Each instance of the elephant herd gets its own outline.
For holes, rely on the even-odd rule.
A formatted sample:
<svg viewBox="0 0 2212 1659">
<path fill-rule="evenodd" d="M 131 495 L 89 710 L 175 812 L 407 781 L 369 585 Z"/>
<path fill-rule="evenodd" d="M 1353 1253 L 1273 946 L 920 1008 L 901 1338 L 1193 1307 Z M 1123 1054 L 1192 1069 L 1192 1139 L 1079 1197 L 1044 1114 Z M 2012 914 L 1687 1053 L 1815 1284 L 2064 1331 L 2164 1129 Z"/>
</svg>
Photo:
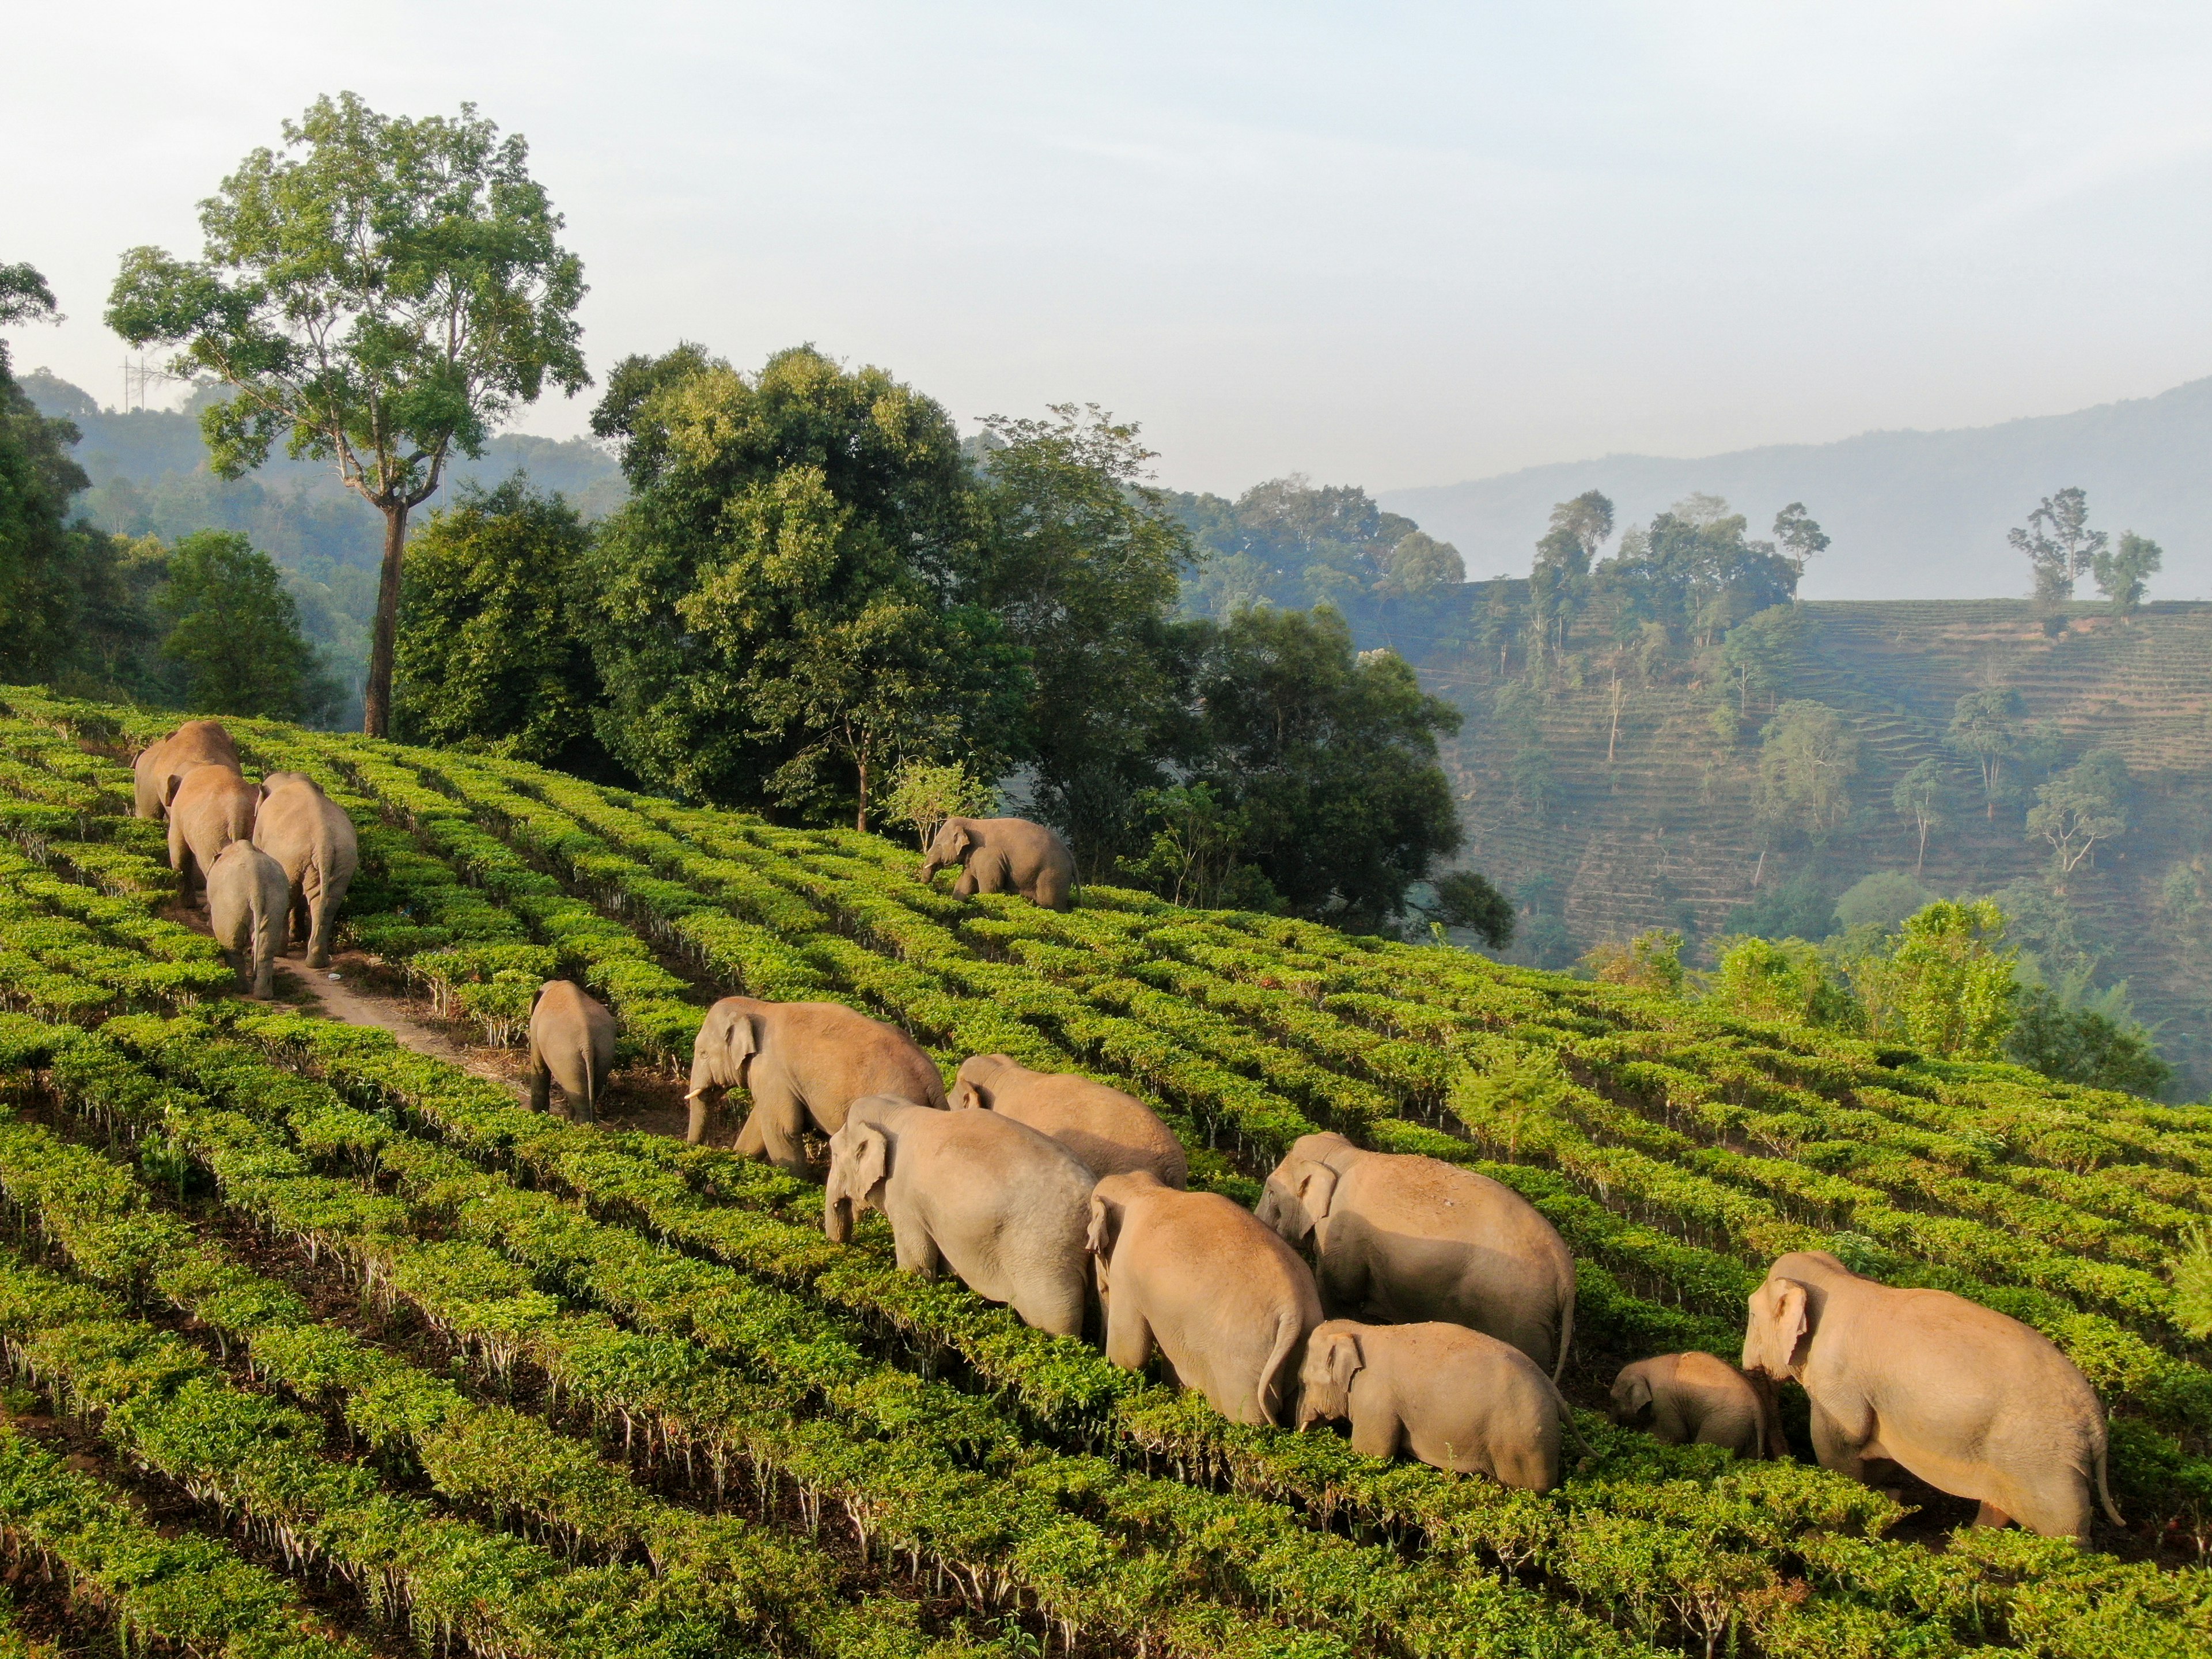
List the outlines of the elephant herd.
<svg viewBox="0 0 2212 1659">
<path fill-rule="evenodd" d="M 1003 1054 L 968 1058 L 948 1094 L 935 1065 L 903 1032 L 841 1006 L 727 998 L 714 1006 L 694 1046 L 690 1138 L 701 1140 L 725 1091 L 747 1090 L 753 1106 L 736 1139 L 739 1151 L 807 1175 L 805 1133 L 830 1137 L 823 1227 L 832 1243 L 848 1243 L 862 1210 L 886 1217 L 902 1270 L 951 1274 L 1037 1328 L 1072 1338 L 1097 1333 L 1112 1363 L 1140 1370 L 1158 1357 L 1164 1374 L 1240 1424 L 1348 1424 L 1353 1447 L 1542 1492 L 1557 1485 L 1571 1416 L 1557 1384 L 1574 1331 L 1575 1264 L 1559 1233 L 1522 1197 L 1498 1182 L 1436 1159 L 1366 1151 L 1334 1133 L 1302 1137 L 1267 1177 L 1255 1211 L 1217 1194 L 1189 1191 L 1182 1146 L 1141 1101 L 1090 1079 L 1034 1072 Z M 1788 1456 L 1775 1387 L 1794 1380 L 1811 1396 L 1811 1443 L 1820 1465 L 1872 1483 L 1896 1480 L 1893 1465 L 1948 1492 L 1980 1501 L 1978 1522 L 2085 1537 L 2094 1498 L 2118 1522 L 2106 1486 L 2106 1423 L 2088 1383 L 2056 1346 L 2020 1322 L 1941 1291 L 1894 1288 L 1854 1273 L 1832 1255 L 1784 1255 L 1750 1301 L 1741 1368 L 1704 1352 L 1665 1355 L 1624 1366 L 1612 1387 L 1613 1419 L 1674 1443 L 1713 1443 L 1746 1458 Z"/>
<path fill-rule="evenodd" d="M 211 928 L 242 988 L 262 999 L 272 995 L 274 964 L 295 934 L 307 945 L 307 965 L 320 969 L 328 963 L 337 910 L 358 865 L 357 839 L 350 819 L 306 774 L 282 771 L 269 774 L 257 785 L 244 779 L 235 743 L 220 722 L 195 719 L 143 750 L 135 762 L 134 811 L 137 817 L 167 822 L 169 860 L 179 878 L 180 902 L 189 906 L 203 889 Z"/>
</svg>

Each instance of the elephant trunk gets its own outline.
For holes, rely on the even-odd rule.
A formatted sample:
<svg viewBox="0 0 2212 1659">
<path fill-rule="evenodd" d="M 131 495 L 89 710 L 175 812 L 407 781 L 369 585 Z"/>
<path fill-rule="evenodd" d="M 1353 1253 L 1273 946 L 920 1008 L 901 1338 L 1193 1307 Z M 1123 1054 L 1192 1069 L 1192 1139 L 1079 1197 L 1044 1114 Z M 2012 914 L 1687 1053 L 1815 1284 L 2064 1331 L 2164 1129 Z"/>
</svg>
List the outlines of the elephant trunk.
<svg viewBox="0 0 2212 1659">
<path fill-rule="evenodd" d="M 832 1193 L 825 1196 L 824 1233 L 829 1242 L 841 1245 L 851 1243 L 854 1226 L 854 1206 L 849 1198 Z"/>
<path fill-rule="evenodd" d="M 916 880 L 927 883 L 945 866 L 944 862 L 933 855 L 926 859 L 917 871 Z"/>
</svg>

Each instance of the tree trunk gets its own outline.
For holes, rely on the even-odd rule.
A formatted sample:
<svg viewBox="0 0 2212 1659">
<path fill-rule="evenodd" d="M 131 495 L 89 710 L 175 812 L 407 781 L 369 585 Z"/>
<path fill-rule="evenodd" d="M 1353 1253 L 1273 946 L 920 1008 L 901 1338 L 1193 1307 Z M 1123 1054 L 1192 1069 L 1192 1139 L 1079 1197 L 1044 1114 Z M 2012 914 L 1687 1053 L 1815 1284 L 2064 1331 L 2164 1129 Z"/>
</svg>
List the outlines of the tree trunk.
<svg viewBox="0 0 2212 1659">
<path fill-rule="evenodd" d="M 858 800 L 855 825 L 856 831 L 865 833 L 867 828 L 869 768 L 866 760 L 861 759 L 856 763 L 858 776 Z"/>
<path fill-rule="evenodd" d="M 370 660 L 364 695 L 364 734 L 380 739 L 389 736 L 392 690 L 402 568 L 408 508 L 403 502 L 382 507 L 386 520 L 384 550 Z"/>
</svg>

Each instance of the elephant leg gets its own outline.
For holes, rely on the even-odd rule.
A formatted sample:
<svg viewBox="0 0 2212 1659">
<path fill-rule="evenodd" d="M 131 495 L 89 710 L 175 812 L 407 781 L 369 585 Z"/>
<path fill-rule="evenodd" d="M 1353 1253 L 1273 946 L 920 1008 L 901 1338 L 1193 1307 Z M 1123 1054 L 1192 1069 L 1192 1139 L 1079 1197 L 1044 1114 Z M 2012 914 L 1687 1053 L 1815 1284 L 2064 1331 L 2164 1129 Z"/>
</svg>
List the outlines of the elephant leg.
<svg viewBox="0 0 2212 1659">
<path fill-rule="evenodd" d="M 1153 1337 L 1148 1323 L 1135 1305 L 1135 1297 L 1125 1292 L 1114 1299 L 1108 1314 L 1105 1356 L 1111 1364 L 1131 1371 L 1142 1371 L 1152 1354 Z"/>
<path fill-rule="evenodd" d="M 1763 1455 L 1759 1437 L 1759 1425 L 1756 1415 L 1725 1409 L 1709 1413 L 1698 1425 L 1693 1443 L 1727 1448 L 1741 1458 L 1756 1458 Z"/>
<path fill-rule="evenodd" d="M 1395 1412 L 1380 1408 L 1354 1413 L 1351 1443 L 1353 1449 L 1362 1455 L 1382 1458 L 1396 1456 L 1403 1435 L 1403 1422 Z"/>
<path fill-rule="evenodd" d="M 311 871 L 302 884 L 302 895 L 307 905 L 310 921 L 306 965 L 316 969 L 326 968 L 330 958 L 331 926 L 336 900 L 328 885 L 319 879 L 319 872 Z"/>
<path fill-rule="evenodd" d="M 956 896 L 963 897 L 973 897 L 979 890 L 975 875 L 971 869 L 963 868 L 962 873 L 956 882 L 953 890 Z"/>
<path fill-rule="evenodd" d="M 292 890 L 285 925 L 285 939 L 288 951 L 294 944 L 305 944 L 310 936 L 311 927 L 309 901 L 303 890 L 296 887 Z"/>
<path fill-rule="evenodd" d="M 543 1055 L 533 1043 L 530 1057 L 531 1067 L 529 1107 L 533 1111 L 545 1113 L 550 1110 L 550 1072 Z"/>
<path fill-rule="evenodd" d="M 1346 1249 L 1332 1255 L 1325 1250 L 1322 1252 L 1317 1282 L 1326 1315 L 1332 1318 L 1358 1317 L 1364 1311 L 1372 1279 L 1365 1258 Z"/>
<path fill-rule="evenodd" d="M 1871 1461 L 1862 1454 L 1872 1437 L 1873 1423 L 1869 1419 L 1855 1431 L 1815 1401 L 1811 1407 L 1810 1429 L 1816 1460 L 1821 1468 L 1869 1485 Z"/>
<path fill-rule="evenodd" d="M 928 1230 L 916 1220 L 903 1225 L 894 1224 L 895 1263 L 898 1269 L 929 1278 L 939 1277 L 945 1267 L 942 1255 Z"/>
<path fill-rule="evenodd" d="M 733 1149 L 742 1157 L 765 1160 L 766 1153 L 765 1137 L 757 1112 L 748 1114 L 733 1144 Z"/>
<path fill-rule="evenodd" d="M 812 1173 L 799 1138 L 806 1117 L 803 1106 L 795 1100 L 762 1100 L 756 1097 L 757 1105 L 746 1127 L 758 1124 L 763 1150 L 768 1163 L 805 1179 Z"/>
<path fill-rule="evenodd" d="M 2011 1524 L 2013 1518 L 1992 1502 L 1985 1499 L 1980 1501 L 1978 1512 L 1972 1524 L 1978 1528 L 2003 1528 Z"/>
<path fill-rule="evenodd" d="M 1070 1282 L 1053 1284 L 1017 1297 L 1012 1304 L 1016 1313 L 1030 1326 L 1051 1334 L 1080 1337 L 1084 1334 L 1087 1298 L 1079 1276 Z"/>
</svg>

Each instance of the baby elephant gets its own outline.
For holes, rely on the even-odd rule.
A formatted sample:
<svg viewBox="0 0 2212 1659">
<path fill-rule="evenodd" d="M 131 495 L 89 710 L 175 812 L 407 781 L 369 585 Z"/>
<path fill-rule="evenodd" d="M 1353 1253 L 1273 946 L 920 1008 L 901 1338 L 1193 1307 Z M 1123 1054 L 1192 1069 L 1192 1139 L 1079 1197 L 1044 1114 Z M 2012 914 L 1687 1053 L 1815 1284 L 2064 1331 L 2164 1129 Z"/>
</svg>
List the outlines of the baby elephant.
<svg viewBox="0 0 2212 1659">
<path fill-rule="evenodd" d="M 532 1009 L 529 1024 L 532 1109 L 542 1112 L 550 1109 L 550 1084 L 559 1084 L 574 1121 L 586 1123 L 596 1121 L 596 1107 L 614 1065 L 617 1026 L 610 1011 L 570 981 L 556 980 L 543 985 Z"/>
<path fill-rule="evenodd" d="M 246 840 L 233 840 L 222 850 L 205 877 L 211 931 L 238 976 L 241 991 L 250 985 L 252 996 L 266 1000 L 273 994 L 273 964 L 283 951 L 289 890 L 282 867 Z"/>
<path fill-rule="evenodd" d="M 1565 1404 L 1548 1376 L 1526 1355 L 1510 1344 L 1458 1325 L 1434 1322 L 1378 1327 L 1334 1319 L 1316 1326 L 1310 1336 L 1301 1376 L 1300 1429 L 1323 1419 L 1351 1420 L 1352 1449 L 1369 1456 L 1394 1457 L 1406 1451 L 1419 1461 L 1449 1472 L 1486 1474 L 1510 1486 L 1545 1492 L 1559 1485 Z"/>
<path fill-rule="evenodd" d="M 1058 1142 L 1010 1119 L 975 1111 L 948 1112 L 885 1095 L 854 1102 L 830 1144 L 831 1161 L 825 1194 L 824 1231 L 833 1243 L 850 1242 L 856 1209 L 876 1208 L 890 1220 L 898 1267 L 930 1275 L 942 1263 L 986 1300 L 1009 1304 L 1027 1324 L 1054 1334 L 1081 1336 L 1087 1307 L 1085 1239 L 1093 1179 L 1090 1171 Z"/>
<path fill-rule="evenodd" d="M 1187 1185 L 1187 1154 L 1175 1135 L 1142 1102 L 1116 1089 L 1081 1076 L 1035 1072 L 1002 1054 L 971 1056 L 961 1065 L 952 1095 L 953 1106 L 992 1110 L 1060 1140 L 1098 1177 L 1145 1169 L 1167 1186 L 1181 1189 Z"/>
<path fill-rule="evenodd" d="M 1692 1352 L 1656 1357 L 1631 1364 L 1620 1370 L 1611 1389 L 1611 1418 L 1619 1425 L 1648 1427 L 1656 1438 L 1667 1444 L 1698 1443 L 1726 1447 L 1741 1459 L 1787 1458 L 1788 1451 L 1770 1384 L 1763 1378 L 1753 1379 L 1726 1361 L 1704 1352 Z"/>
<path fill-rule="evenodd" d="M 940 869 L 957 865 L 963 868 L 953 890 L 961 896 L 1012 891 L 1044 908 L 1062 911 L 1071 908 L 1075 864 L 1065 842 L 1051 829 L 1022 818 L 946 818 L 932 841 L 917 878 L 927 883 Z"/>
</svg>

